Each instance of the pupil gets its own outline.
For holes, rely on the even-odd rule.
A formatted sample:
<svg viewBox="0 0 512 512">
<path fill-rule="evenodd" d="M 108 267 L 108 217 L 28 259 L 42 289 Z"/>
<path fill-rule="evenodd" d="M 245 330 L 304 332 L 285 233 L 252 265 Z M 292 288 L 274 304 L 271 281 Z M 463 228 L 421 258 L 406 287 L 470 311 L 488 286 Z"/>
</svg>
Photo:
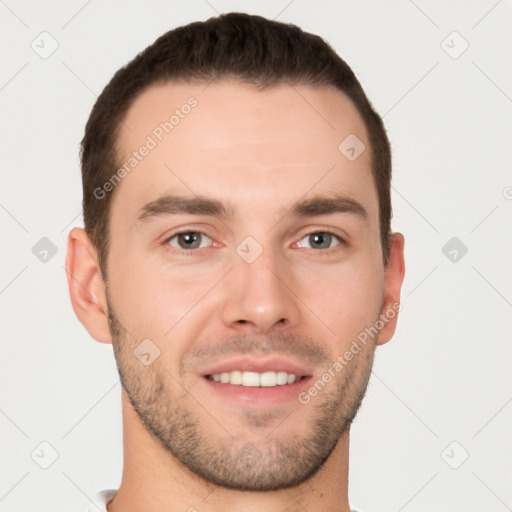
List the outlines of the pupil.
<svg viewBox="0 0 512 512">
<path fill-rule="evenodd" d="M 331 235 L 326 233 L 322 234 L 321 233 L 317 233 L 312 235 L 311 236 L 310 242 L 312 246 L 314 246 L 322 248 L 328 248 L 330 245 L 331 239 Z M 312 241 L 314 243 L 311 243 L 311 239 Z"/>
</svg>

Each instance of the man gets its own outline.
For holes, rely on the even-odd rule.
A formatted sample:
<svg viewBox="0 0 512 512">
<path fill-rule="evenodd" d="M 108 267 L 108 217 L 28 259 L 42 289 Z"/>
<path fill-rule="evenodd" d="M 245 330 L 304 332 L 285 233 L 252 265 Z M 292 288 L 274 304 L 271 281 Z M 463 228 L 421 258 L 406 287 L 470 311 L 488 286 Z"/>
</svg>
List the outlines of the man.
<svg viewBox="0 0 512 512">
<path fill-rule="evenodd" d="M 73 309 L 94 339 L 113 346 L 122 385 L 124 467 L 120 488 L 99 493 L 100 508 L 111 512 L 194 511 L 349 511 L 348 492 L 349 430 L 365 392 L 376 346 L 388 342 L 395 331 L 404 271 L 402 234 L 390 232 L 390 148 L 380 117 L 373 110 L 352 71 L 323 40 L 296 27 L 245 14 L 231 13 L 169 31 L 116 73 L 94 105 L 82 143 L 83 202 L 85 230 L 74 228 L 69 235 L 66 266 Z"/>
</svg>

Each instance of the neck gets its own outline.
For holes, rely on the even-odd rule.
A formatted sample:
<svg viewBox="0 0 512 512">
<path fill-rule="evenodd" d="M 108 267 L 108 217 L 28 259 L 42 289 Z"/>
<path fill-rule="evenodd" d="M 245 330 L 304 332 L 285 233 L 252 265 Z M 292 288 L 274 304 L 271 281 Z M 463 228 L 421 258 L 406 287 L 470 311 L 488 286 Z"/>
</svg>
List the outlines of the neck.
<svg viewBox="0 0 512 512">
<path fill-rule="evenodd" d="M 156 441 L 146 429 L 133 409 L 123 390 L 122 406 L 123 410 L 123 442 L 124 460 L 122 480 L 118 492 L 107 508 L 109 512 L 231 512 L 242 510 L 249 512 L 290 512 L 300 510 L 315 510 L 315 512 L 349 512 L 348 493 L 348 471 L 349 435 L 348 431 L 342 436 L 328 459 L 316 474 L 304 483 L 294 487 L 265 492 L 239 491 L 218 487 L 194 475 Z"/>
</svg>

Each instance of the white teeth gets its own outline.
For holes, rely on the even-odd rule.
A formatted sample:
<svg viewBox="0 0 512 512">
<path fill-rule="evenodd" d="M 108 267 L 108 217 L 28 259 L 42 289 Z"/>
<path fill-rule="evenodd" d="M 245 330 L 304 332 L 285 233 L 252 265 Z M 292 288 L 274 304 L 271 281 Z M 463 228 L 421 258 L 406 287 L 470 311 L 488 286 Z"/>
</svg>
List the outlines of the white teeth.
<svg viewBox="0 0 512 512">
<path fill-rule="evenodd" d="M 260 384 L 260 374 L 256 372 L 243 372 L 242 375 L 242 384 L 243 386 L 254 387 L 258 387 Z"/>
<path fill-rule="evenodd" d="M 210 379 L 225 384 L 240 385 L 248 387 L 273 387 L 277 385 L 282 385 L 291 384 L 297 381 L 298 377 L 295 374 L 282 371 L 269 371 L 261 373 L 249 371 L 234 371 L 230 372 L 223 372 L 209 376 Z"/>
<path fill-rule="evenodd" d="M 242 373 L 243 372 L 239 371 L 228 372 L 228 383 L 234 384 L 237 385 L 242 385 Z"/>
<path fill-rule="evenodd" d="M 288 374 L 289 373 L 285 372 L 279 371 L 281 372 L 277 372 L 277 383 L 278 385 L 282 385 L 287 384 Z"/>
<path fill-rule="evenodd" d="M 260 381 L 260 385 L 264 387 L 269 387 L 276 386 L 277 384 L 276 372 L 270 371 L 269 372 L 265 372 L 261 374 Z"/>
</svg>

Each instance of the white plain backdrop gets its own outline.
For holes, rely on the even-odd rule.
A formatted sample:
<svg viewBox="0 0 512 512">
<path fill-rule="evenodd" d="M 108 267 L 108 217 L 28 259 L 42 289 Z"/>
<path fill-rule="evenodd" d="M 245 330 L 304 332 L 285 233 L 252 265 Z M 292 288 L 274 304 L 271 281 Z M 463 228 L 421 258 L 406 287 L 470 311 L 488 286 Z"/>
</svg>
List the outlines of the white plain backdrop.
<svg viewBox="0 0 512 512">
<path fill-rule="evenodd" d="M 163 33 L 179 25 L 229 11 L 243 11 L 296 24 L 325 38 L 354 70 L 375 107 L 384 118 L 393 149 L 393 230 L 405 234 L 407 271 L 403 291 L 403 306 L 394 340 L 377 350 L 374 371 L 365 400 L 351 431 L 350 505 L 364 512 L 433 511 L 500 512 L 512 509 L 512 388 L 511 383 L 512 255 L 512 4 L 511 0 L 451 1 L 231 1 L 116 1 L 82 0 L 43 2 L 0 0 L 0 57 L 1 159 L 0 220 L 2 241 L 0 281 L 1 338 L 0 377 L 0 511 L 85 510 L 98 490 L 120 486 L 122 460 L 120 386 L 111 346 L 95 342 L 76 319 L 69 301 L 64 265 L 67 233 L 72 226 L 81 226 L 81 181 L 77 148 L 92 105 L 115 71 Z"/>
</svg>

